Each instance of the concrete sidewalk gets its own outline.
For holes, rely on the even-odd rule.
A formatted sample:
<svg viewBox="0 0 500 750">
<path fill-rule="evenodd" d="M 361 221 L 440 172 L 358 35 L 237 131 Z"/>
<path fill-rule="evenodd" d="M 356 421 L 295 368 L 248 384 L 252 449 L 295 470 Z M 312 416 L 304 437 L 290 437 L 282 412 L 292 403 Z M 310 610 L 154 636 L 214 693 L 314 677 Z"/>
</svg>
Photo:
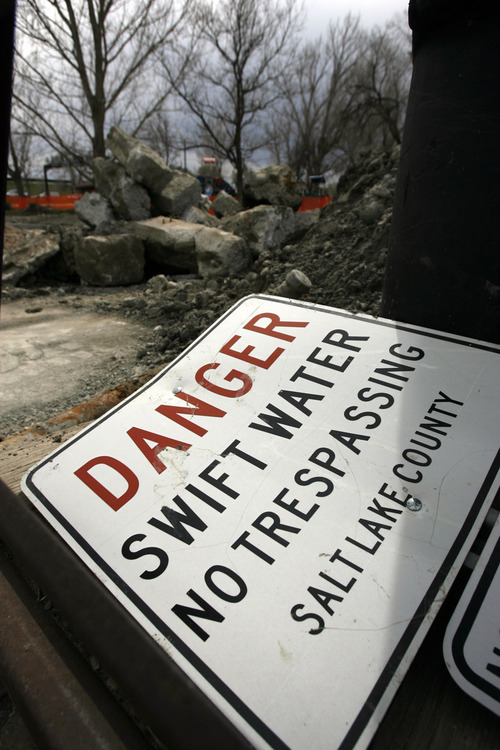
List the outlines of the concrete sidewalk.
<svg viewBox="0 0 500 750">
<path fill-rule="evenodd" d="M 45 301 L 21 299 L 2 306 L 0 328 L 0 401 L 1 407 L 0 434 L 10 434 L 21 429 L 31 422 L 42 421 L 111 388 L 140 370 L 136 357 L 137 352 L 151 332 L 149 328 L 108 315 L 65 307 L 53 299 Z"/>
</svg>

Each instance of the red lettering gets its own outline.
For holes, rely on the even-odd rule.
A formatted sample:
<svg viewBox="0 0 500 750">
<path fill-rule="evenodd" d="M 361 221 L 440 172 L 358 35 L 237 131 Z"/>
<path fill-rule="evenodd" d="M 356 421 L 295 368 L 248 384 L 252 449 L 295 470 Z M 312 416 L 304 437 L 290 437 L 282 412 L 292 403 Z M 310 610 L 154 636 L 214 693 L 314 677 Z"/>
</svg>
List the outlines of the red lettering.
<svg viewBox="0 0 500 750">
<path fill-rule="evenodd" d="M 89 461 L 73 473 L 83 482 L 111 508 L 116 512 L 131 499 L 136 493 L 139 487 L 139 480 L 133 471 L 127 466 L 120 461 L 110 456 L 99 456 Z M 103 484 L 90 474 L 90 469 L 99 464 L 103 464 L 108 466 L 116 471 L 124 478 L 128 485 L 128 487 L 122 495 L 116 496 L 106 488 Z"/>
<path fill-rule="evenodd" d="M 158 457 L 158 453 L 168 447 L 171 447 L 175 449 L 185 451 L 189 449 L 192 445 L 176 440 L 174 440 L 163 435 L 151 432 L 138 427 L 132 427 L 127 432 L 136 445 L 141 451 L 157 472 L 161 473 L 165 470 L 166 466 Z M 149 441 L 155 444 L 150 446 Z"/>
<path fill-rule="evenodd" d="M 161 405 L 156 408 L 156 411 L 198 435 L 202 436 L 208 431 L 195 423 L 191 420 L 194 416 L 223 417 L 226 412 L 201 400 L 179 391 L 175 397 L 182 399 L 188 405 L 183 407 L 172 405 Z M 191 419 L 186 419 L 182 414 L 189 414 Z"/>
<path fill-rule="evenodd" d="M 276 327 L 305 327 L 310 323 L 303 321 L 299 322 L 289 321 L 282 321 L 277 314 L 269 313 L 261 313 L 250 320 L 244 327 L 245 329 L 266 335 L 274 337 L 287 341 L 293 341 L 296 337 L 284 333 L 280 333 L 274 330 Z M 257 322 L 262 319 L 267 319 L 271 322 L 267 326 L 263 327 L 257 325 Z"/>
<path fill-rule="evenodd" d="M 273 351 L 266 360 L 259 359 L 256 357 L 251 356 L 251 352 L 256 348 L 252 346 L 248 346 L 242 351 L 238 351 L 231 348 L 241 337 L 236 335 L 229 340 L 221 349 L 220 352 L 249 363 L 267 370 L 285 350 L 283 348 L 279 347 Z"/>
<path fill-rule="evenodd" d="M 224 381 L 231 382 L 234 380 L 239 380 L 244 384 L 236 390 L 224 388 L 208 381 L 205 377 L 205 373 L 209 370 L 213 370 L 219 368 L 219 363 L 211 363 L 201 367 L 196 373 L 195 378 L 197 383 L 206 389 L 224 397 L 234 398 L 245 395 L 252 387 L 253 383 L 252 379 L 247 375 L 233 369 L 224 377 Z"/>
</svg>

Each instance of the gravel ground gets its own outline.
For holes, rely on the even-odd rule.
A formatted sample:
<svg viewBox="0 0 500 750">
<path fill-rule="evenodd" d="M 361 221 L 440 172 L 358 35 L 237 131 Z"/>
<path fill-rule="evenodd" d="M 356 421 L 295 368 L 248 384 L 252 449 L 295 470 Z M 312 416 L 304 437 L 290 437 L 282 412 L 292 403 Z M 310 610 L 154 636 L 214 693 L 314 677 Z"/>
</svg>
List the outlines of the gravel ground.
<svg viewBox="0 0 500 750">
<path fill-rule="evenodd" d="M 92 367 L 87 376 L 83 391 L 72 396 L 78 401 L 90 394 L 99 394 L 131 378 L 143 382 L 144 373 L 153 372 L 170 361 L 239 299 L 250 294 L 275 294 L 289 271 L 296 269 L 307 275 L 312 285 L 306 301 L 377 316 L 380 304 L 392 209 L 392 205 L 399 151 L 394 151 L 371 153 L 340 177 L 335 198 L 322 210 L 319 223 L 298 240 L 272 252 L 262 252 L 246 273 L 236 277 L 206 280 L 192 276 L 171 276 L 168 290 L 157 291 L 153 279 L 139 285 L 116 288 L 96 288 L 40 276 L 30 280 L 31 286 L 4 288 L 2 306 L 21 300 L 31 310 L 57 304 L 68 310 L 83 311 L 115 316 L 141 324 L 145 332 L 126 353 L 118 352 L 112 371 L 108 364 Z M 12 235 L 16 228 L 42 228 L 52 231 L 71 228 L 79 222 L 73 215 L 17 214 L 8 212 L 6 221 Z M 0 422 L 2 437 L 25 428 L 34 422 L 43 421 L 75 404 L 61 401 L 23 413 L 22 408 L 14 419 L 10 414 L 8 424 Z"/>
</svg>

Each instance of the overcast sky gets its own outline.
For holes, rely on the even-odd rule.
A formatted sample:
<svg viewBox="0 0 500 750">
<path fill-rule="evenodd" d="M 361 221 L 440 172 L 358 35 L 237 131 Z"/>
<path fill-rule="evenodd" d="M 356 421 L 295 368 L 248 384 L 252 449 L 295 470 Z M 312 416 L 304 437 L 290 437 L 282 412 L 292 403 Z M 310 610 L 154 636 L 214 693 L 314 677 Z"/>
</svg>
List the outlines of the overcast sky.
<svg viewBox="0 0 500 750">
<path fill-rule="evenodd" d="M 308 36 L 317 37 L 325 30 L 330 20 L 341 19 L 350 12 L 354 14 L 360 14 L 362 23 L 367 28 L 377 24 L 382 25 L 393 17 L 398 12 L 407 12 L 408 0 L 303 0 L 306 13 L 306 21 L 304 29 Z"/>
</svg>

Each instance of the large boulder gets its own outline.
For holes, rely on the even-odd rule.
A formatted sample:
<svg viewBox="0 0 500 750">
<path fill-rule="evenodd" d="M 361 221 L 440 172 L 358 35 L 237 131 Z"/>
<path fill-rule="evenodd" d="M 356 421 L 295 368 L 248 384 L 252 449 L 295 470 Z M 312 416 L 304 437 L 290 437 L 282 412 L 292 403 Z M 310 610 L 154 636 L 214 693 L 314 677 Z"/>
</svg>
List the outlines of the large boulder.
<svg viewBox="0 0 500 750">
<path fill-rule="evenodd" d="M 80 200 L 75 202 L 75 213 L 84 223 L 93 228 L 108 224 L 114 221 L 115 218 L 112 206 L 109 200 L 98 192 L 85 193 Z"/>
<path fill-rule="evenodd" d="M 232 196 L 222 189 L 217 195 L 212 203 L 212 208 L 217 217 L 223 217 L 236 214 L 242 210 L 241 204 Z"/>
<path fill-rule="evenodd" d="M 151 192 L 152 203 L 156 210 L 163 214 L 177 216 L 181 216 L 186 209 L 190 206 L 198 206 L 201 196 L 201 187 L 199 182 L 193 175 L 177 170 L 170 170 L 171 175 L 168 182 L 159 193 Z"/>
<path fill-rule="evenodd" d="M 59 237 L 40 229 L 21 230 L 16 227 L 6 226 L 4 241 L 4 252 L 2 272 L 2 279 L 4 283 L 17 284 L 22 278 L 35 273 L 45 265 L 47 261 L 59 252 Z"/>
<path fill-rule="evenodd" d="M 88 236 L 83 238 L 74 251 L 76 270 L 81 279 L 91 285 L 102 286 L 124 286 L 142 282 L 144 277 L 144 247 L 141 239 L 134 234 L 120 234 L 118 235 L 96 236 Z"/>
<path fill-rule="evenodd" d="M 285 165 L 275 165 L 255 171 L 249 171 L 246 175 L 246 179 L 244 191 L 247 203 L 286 206 L 296 210 L 301 206 L 302 198 L 297 191 L 297 179 L 292 169 Z"/>
<path fill-rule="evenodd" d="M 273 250 L 285 243 L 297 232 L 297 216 L 291 208 L 261 205 L 225 218 L 221 222 L 221 228 L 244 238 L 250 247 L 254 255 L 258 255 L 265 250 Z"/>
<path fill-rule="evenodd" d="M 201 229 L 201 225 L 163 217 L 155 217 L 135 224 L 137 234 L 143 241 L 147 258 L 155 262 L 160 268 L 167 269 L 172 267 L 194 273 L 198 272 L 195 243 L 195 233 Z"/>
<path fill-rule="evenodd" d="M 119 217 L 128 221 L 135 221 L 149 218 L 150 214 L 149 208 L 151 200 L 147 191 L 143 186 L 136 183 L 127 173 L 123 166 L 102 157 L 98 157 L 93 160 L 94 181 L 97 191 L 108 200 Z"/>
<path fill-rule="evenodd" d="M 248 267 L 251 261 L 251 253 L 247 243 L 243 238 L 217 228 L 161 217 L 135 223 L 137 234 L 143 241 L 147 258 L 151 259 L 161 268 L 166 270 L 173 267 L 197 273 L 204 277 L 238 273 Z"/>
<path fill-rule="evenodd" d="M 200 207 L 190 206 L 183 213 L 181 217 L 182 220 L 189 223 L 201 224 L 207 226 L 220 226 L 220 221 L 217 217 Z"/>
<path fill-rule="evenodd" d="M 242 238 L 218 228 L 203 227 L 195 234 L 196 252 L 199 274 L 204 277 L 225 276 L 239 273 L 247 268 L 251 262 L 251 252 L 247 242 Z"/>
<path fill-rule="evenodd" d="M 129 135 L 119 127 L 113 125 L 106 140 L 106 144 L 118 161 L 134 181 L 144 186 L 148 191 L 154 207 L 158 212 L 170 215 L 181 215 L 185 209 L 191 205 L 199 205 L 201 196 L 201 187 L 199 182 L 193 175 L 169 168 L 161 157 L 151 148 L 137 139 Z"/>
</svg>

